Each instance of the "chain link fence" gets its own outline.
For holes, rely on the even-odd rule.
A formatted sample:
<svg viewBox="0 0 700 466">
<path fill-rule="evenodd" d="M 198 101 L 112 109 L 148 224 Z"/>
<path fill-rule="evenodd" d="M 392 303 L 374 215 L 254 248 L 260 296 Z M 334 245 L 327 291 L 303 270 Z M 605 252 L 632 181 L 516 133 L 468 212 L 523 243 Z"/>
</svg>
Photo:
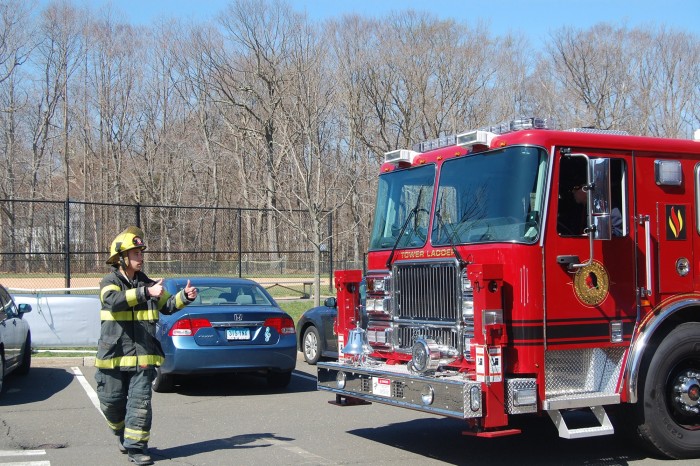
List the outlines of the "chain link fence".
<svg viewBox="0 0 700 466">
<path fill-rule="evenodd" d="M 314 277 L 314 250 L 302 233 L 311 230 L 311 221 L 304 211 L 284 212 L 285 218 L 269 210 L 243 208 L 134 205 L 65 201 L 0 200 L 0 271 L 3 283 L 10 288 L 40 289 L 71 288 L 71 293 L 79 292 L 81 288 L 98 286 L 100 279 L 109 269 L 105 262 L 111 242 L 117 234 L 131 224 L 144 229 L 147 254 L 145 271 L 150 277 L 213 275 L 252 278 L 267 286 L 281 285 L 307 296 Z M 322 292 L 332 292 L 333 250 L 332 239 L 320 261 Z M 329 239 L 333 237 L 333 224 L 330 215 L 327 226 Z"/>
</svg>

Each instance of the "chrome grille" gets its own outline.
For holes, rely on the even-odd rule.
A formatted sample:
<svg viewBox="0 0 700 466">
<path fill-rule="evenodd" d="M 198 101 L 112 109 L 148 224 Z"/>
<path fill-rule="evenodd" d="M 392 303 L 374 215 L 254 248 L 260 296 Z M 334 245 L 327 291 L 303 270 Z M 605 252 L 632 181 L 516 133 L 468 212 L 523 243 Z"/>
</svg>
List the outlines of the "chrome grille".
<svg viewBox="0 0 700 466">
<path fill-rule="evenodd" d="M 450 323 L 458 323 L 461 319 L 460 303 L 461 299 L 461 276 L 457 261 L 442 262 L 395 263 L 393 269 L 393 292 L 396 305 L 392 311 L 395 317 L 399 319 L 416 320 Z"/>
<path fill-rule="evenodd" d="M 459 348 L 458 339 L 458 335 L 456 331 L 453 327 L 445 328 L 432 328 L 400 326 L 398 333 L 398 346 L 401 348 L 411 348 L 418 338 L 423 338 L 430 339 L 441 345 L 446 345 L 453 348 Z"/>
</svg>

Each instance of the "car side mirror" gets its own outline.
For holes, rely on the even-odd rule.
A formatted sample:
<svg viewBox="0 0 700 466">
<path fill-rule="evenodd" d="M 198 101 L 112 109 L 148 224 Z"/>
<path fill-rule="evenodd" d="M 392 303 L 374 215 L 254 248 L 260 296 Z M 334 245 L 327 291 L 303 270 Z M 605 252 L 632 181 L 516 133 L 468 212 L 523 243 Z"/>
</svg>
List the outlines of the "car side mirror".
<svg viewBox="0 0 700 466">
<path fill-rule="evenodd" d="M 335 297 L 330 297 L 325 299 L 324 304 L 326 307 L 335 308 L 337 305 L 337 301 Z"/>
<path fill-rule="evenodd" d="M 18 311 L 19 315 L 21 315 L 25 313 L 31 312 L 32 308 L 31 305 L 24 303 L 18 305 Z"/>
</svg>

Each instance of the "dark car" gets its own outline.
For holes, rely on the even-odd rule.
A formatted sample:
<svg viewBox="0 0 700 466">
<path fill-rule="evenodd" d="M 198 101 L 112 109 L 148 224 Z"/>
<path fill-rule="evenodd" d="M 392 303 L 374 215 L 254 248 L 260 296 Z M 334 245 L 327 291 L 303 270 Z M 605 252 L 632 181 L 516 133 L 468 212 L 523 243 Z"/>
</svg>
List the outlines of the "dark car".
<svg viewBox="0 0 700 466">
<path fill-rule="evenodd" d="M 23 318 L 24 314 L 31 311 L 31 306 L 27 304 L 16 305 L 12 297 L 4 287 L 0 284 L 0 393 L 2 392 L 4 377 L 13 372 L 19 375 L 26 375 L 29 371 L 31 364 L 31 335 L 29 325 Z"/>
<path fill-rule="evenodd" d="M 338 358 L 338 345 L 337 336 L 334 326 L 337 314 L 336 298 L 331 297 L 326 299 L 323 306 L 314 307 L 304 312 L 297 323 L 298 347 L 303 354 L 307 363 L 314 365 L 322 358 Z"/>
<path fill-rule="evenodd" d="M 153 387 L 158 392 L 173 390 L 176 377 L 204 374 L 250 372 L 264 375 L 271 387 L 282 388 L 289 384 L 296 362 L 296 339 L 293 319 L 282 310 L 266 290 L 254 281 L 237 278 L 195 278 L 190 280 L 192 285 L 198 289 L 198 295 L 195 301 L 182 310 L 170 315 L 161 314 L 156 333 L 165 354 L 165 362 L 158 370 Z M 162 285 L 171 295 L 186 287 L 187 279 L 166 279 Z"/>
<path fill-rule="evenodd" d="M 336 298 L 331 297 L 326 299 L 323 306 L 314 307 L 304 312 L 297 323 L 298 349 L 303 353 L 305 360 L 308 364 L 314 365 L 322 358 L 338 358 L 338 342 L 335 327 L 335 323 L 337 316 L 337 305 Z M 366 327 L 366 318 L 364 310 L 365 292 L 365 283 L 364 278 L 360 284 L 361 311 L 363 327 Z"/>
</svg>

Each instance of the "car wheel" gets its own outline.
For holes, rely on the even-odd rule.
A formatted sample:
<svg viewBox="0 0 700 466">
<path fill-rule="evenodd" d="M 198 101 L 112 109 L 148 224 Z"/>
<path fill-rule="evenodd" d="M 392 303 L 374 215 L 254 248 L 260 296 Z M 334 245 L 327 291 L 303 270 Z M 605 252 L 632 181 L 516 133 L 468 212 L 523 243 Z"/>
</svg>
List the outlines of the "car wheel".
<svg viewBox="0 0 700 466">
<path fill-rule="evenodd" d="M 31 335 L 32 334 L 28 333 L 24 344 L 23 349 L 22 359 L 20 364 L 15 371 L 16 374 L 21 375 L 28 375 L 31 365 Z"/>
<path fill-rule="evenodd" d="M 165 374 L 162 372 L 160 367 L 156 367 L 156 376 L 152 383 L 152 387 L 155 392 L 161 392 L 159 393 L 167 392 L 171 392 L 174 387 L 174 376 L 171 374 Z"/>
<path fill-rule="evenodd" d="M 292 375 L 292 371 L 287 372 L 270 372 L 267 377 L 267 382 L 270 387 L 275 388 L 284 388 L 288 386 L 291 380 Z"/>
<path fill-rule="evenodd" d="M 304 357 L 308 364 L 315 365 L 320 358 L 320 340 L 318 331 L 315 326 L 311 326 L 306 329 L 303 337 L 302 346 Z"/>
<path fill-rule="evenodd" d="M 649 364 L 643 388 L 642 398 L 638 404 L 639 422 L 637 426 L 637 432 L 643 443 L 654 451 L 675 459 L 686 458 L 694 458 L 700 456 L 700 418 L 697 413 L 700 375 L 700 356 L 697 351 L 700 346 L 700 323 L 684 323 L 671 331 L 658 346 Z"/>
</svg>

